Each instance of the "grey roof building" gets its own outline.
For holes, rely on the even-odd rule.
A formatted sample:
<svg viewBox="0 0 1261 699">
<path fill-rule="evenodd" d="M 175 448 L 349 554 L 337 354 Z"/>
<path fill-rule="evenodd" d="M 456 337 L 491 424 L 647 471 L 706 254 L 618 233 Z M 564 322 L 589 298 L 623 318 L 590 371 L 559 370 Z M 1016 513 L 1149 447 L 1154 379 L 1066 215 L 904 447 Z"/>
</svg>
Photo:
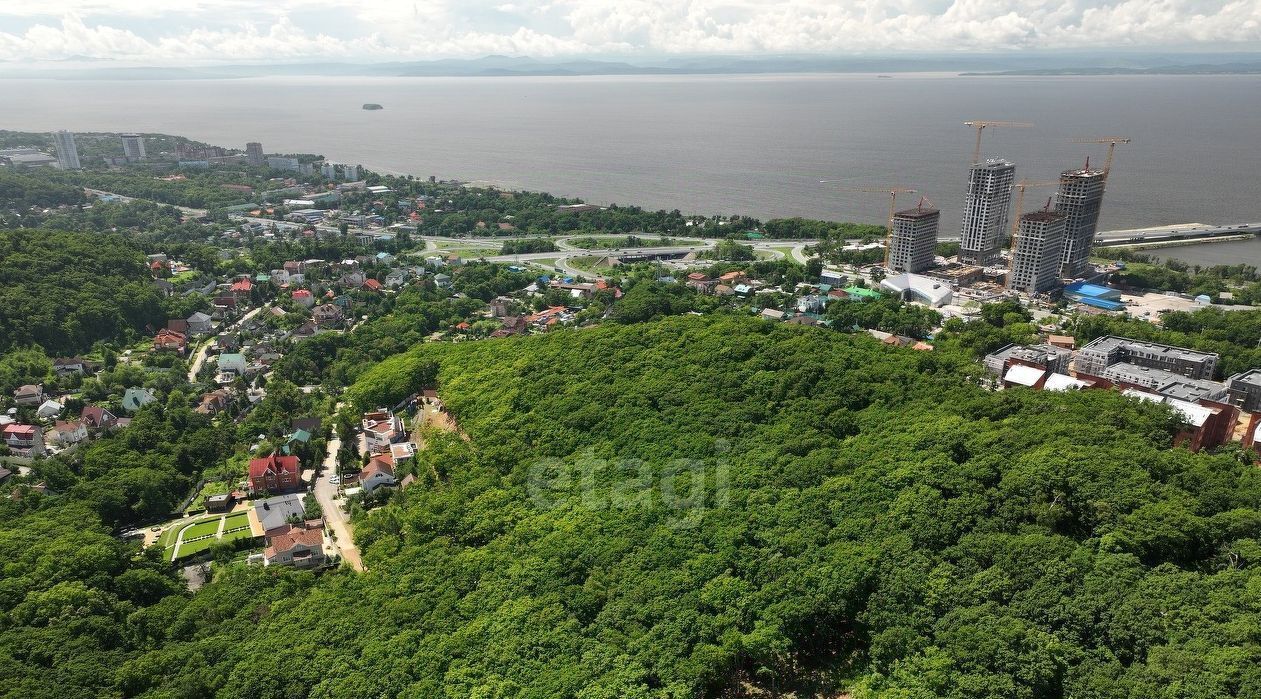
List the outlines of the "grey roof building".
<svg viewBox="0 0 1261 699">
<path fill-rule="evenodd" d="M 302 494 L 289 494 L 269 498 L 255 504 L 255 513 L 265 533 L 286 525 L 292 519 L 304 519 L 305 511 Z"/>
<path fill-rule="evenodd" d="M 1132 384 L 1148 388 L 1168 398 L 1194 402 L 1202 399 L 1217 401 L 1223 400 L 1226 396 L 1226 387 L 1222 384 L 1211 380 L 1191 378 L 1163 369 L 1139 365 L 1127 362 L 1120 362 L 1109 366 L 1101 375 L 1110 381 Z"/>
<path fill-rule="evenodd" d="M 1226 382 L 1230 402 L 1244 410 L 1251 412 L 1261 412 L 1261 369 L 1252 369 L 1231 376 Z"/>
<path fill-rule="evenodd" d="M 983 363 L 988 371 L 997 376 L 1003 376 L 1012 360 L 1044 367 L 1054 373 L 1067 374 L 1073 351 L 1047 344 L 1028 346 L 1009 345 L 986 356 Z"/>
<path fill-rule="evenodd" d="M 1091 342 L 1079 351 L 1076 361 L 1076 371 L 1103 377 L 1108 367 L 1121 362 L 1149 368 L 1161 369 L 1183 377 L 1195 379 L 1212 379 L 1220 355 L 1188 349 L 1116 336 L 1103 336 Z"/>
</svg>

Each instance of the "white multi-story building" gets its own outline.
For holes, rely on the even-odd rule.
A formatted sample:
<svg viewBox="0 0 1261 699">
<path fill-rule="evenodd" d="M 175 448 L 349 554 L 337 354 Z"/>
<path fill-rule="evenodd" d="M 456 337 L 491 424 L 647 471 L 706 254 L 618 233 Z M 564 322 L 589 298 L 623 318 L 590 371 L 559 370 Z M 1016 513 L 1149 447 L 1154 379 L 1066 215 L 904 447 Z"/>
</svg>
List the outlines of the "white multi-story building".
<svg viewBox="0 0 1261 699">
<path fill-rule="evenodd" d="M 321 175 L 327 179 L 335 179 L 336 173 L 336 167 L 334 163 L 330 161 L 324 161 L 321 167 Z"/>
<path fill-rule="evenodd" d="M 283 157 L 278 157 L 275 156 L 266 158 L 266 163 L 269 168 L 277 170 L 300 171 L 300 164 L 297 158 Z"/>
<path fill-rule="evenodd" d="M 917 207 L 900 211 L 894 214 L 891 225 L 892 231 L 890 238 L 889 269 L 898 272 L 918 273 L 934 266 L 940 211 L 934 208 Z"/>
<path fill-rule="evenodd" d="M 999 256 L 1007 226 L 1011 195 L 1016 166 L 1007 160 L 993 159 L 973 165 L 969 172 L 969 180 L 962 223 L 959 259 L 963 264 L 986 265 L 993 263 Z"/>
<path fill-rule="evenodd" d="M 58 165 L 63 170 L 73 170 L 82 169 L 77 151 L 74 134 L 63 129 L 52 134 L 56 150 Z"/>
<path fill-rule="evenodd" d="M 1011 289 L 1034 295 L 1055 289 L 1060 283 L 1059 270 L 1064 242 L 1066 216 L 1062 213 L 1047 211 L 1037 211 L 1021 215 L 1011 263 L 1008 285 Z"/>
<path fill-rule="evenodd" d="M 124 156 L 130 160 L 143 160 L 146 156 L 146 152 L 144 138 L 140 134 L 132 133 L 126 133 L 120 135 L 123 147 Z"/>
<path fill-rule="evenodd" d="M 358 180 L 360 176 L 360 167 L 357 165 L 343 165 L 343 179 L 349 182 Z"/>
<path fill-rule="evenodd" d="M 1106 179 L 1105 173 L 1101 170 L 1082 169 L 1062 172 L 1060 178 L 1055 207 L 1056 211 L 1066 216 L 1066 234 L 1060 274 L 1066 278 L 1074 278 L 1086 271 L 1097 228 Z"/>
</svg>

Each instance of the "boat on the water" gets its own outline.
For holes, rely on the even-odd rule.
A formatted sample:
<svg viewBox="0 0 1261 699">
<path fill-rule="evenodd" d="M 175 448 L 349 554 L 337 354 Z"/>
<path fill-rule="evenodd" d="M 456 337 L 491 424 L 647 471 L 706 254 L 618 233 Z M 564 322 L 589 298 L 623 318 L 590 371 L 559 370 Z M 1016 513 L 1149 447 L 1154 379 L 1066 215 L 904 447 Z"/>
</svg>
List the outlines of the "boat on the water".
<svg viewBox="0 0 1261 699">
<path fill-rule="evenodd" d="M 362 105 L 362 110 L 379 110 L 383 109 L 382 105 L 374 103 L 366 103 Z"/>
</svg>

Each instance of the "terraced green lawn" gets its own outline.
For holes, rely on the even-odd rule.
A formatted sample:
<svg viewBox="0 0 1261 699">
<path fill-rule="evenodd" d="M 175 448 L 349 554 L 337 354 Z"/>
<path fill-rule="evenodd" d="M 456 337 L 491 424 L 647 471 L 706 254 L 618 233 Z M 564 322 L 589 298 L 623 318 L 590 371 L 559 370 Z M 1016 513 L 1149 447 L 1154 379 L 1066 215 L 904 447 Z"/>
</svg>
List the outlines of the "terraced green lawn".
<svg viewBox="0 0 1261 699">
<path fill-rule="evenodd" d="M 248 513 L 244 512 L 241 512 L 227 516 L 224 525 L 224 531 L 227 532 L 244 527 L 249 527 L 249 522 Z"/>
<path fill-rule="evenodd" d="M 212 520 L 198 523 L 185 528 L 183 538 L 185 541 L 209 535 L 213 535 L 218 533 L 220 517 L 217 517 Z"/>
<path fill-rule="evenodd" d="M 216 543 L 217 539 L 213 537 L 208 537 L 197 541 L 181 544 L 177 553 L 171 560 L 187 558 L 207 550 Z"/>
<path fill-rule="evenodd" d="M 243 529 L 238 529 L 235 531 L 225 533 L 220 539 L 219 541 L 228 542 L 244 538 L 249 538 L 253 535 L 251 531 L 248 527 Z"/>
<path fill-rule="evenodd" d="M 248 512 L 238 512 L 230 515 L 218 514 L 180 521 L 167 528 L 158 538 L 156 545 L 163 548 L 166 560 L 175 560 L 187 558 L 208 549 L 217 541 L 232 541 L 238 539 L 252 537 Z M 181 531 L 183 532 L 183 542 L 176 551 L 175 543 Z M 220 532 L 220 521 L 223 521 L 223 534 L 219 537 L 214 536 Z"/>
</svg>

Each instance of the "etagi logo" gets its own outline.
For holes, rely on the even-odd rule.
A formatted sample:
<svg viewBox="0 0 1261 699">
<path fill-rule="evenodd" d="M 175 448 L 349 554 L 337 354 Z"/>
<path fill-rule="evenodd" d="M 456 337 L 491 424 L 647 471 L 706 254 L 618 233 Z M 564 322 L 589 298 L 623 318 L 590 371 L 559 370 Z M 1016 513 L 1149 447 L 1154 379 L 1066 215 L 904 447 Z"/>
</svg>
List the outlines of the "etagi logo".
<svg viewBox="0 0 1261 699">
<path fill-rule="evenodd" d="M 713 456 L 706 458 L 681 458 L 659 463 L 632 458 L 610 459 L 599 457 L 590 448 L 571 460 L 548 458 L 535 461 L 527 471 L 527 492 L 533 505 L 544 511 L 564 507 L 577 507 L 592 510 L 617 509 L 665 509 L 670 527 L 681 529 L 699 526 L 707 510 L 727 507 L 730 500 L 730 464 L 727 456 L 731 448 L 727 440 L 719 440 L 714 444 Z"/>
</svg>

